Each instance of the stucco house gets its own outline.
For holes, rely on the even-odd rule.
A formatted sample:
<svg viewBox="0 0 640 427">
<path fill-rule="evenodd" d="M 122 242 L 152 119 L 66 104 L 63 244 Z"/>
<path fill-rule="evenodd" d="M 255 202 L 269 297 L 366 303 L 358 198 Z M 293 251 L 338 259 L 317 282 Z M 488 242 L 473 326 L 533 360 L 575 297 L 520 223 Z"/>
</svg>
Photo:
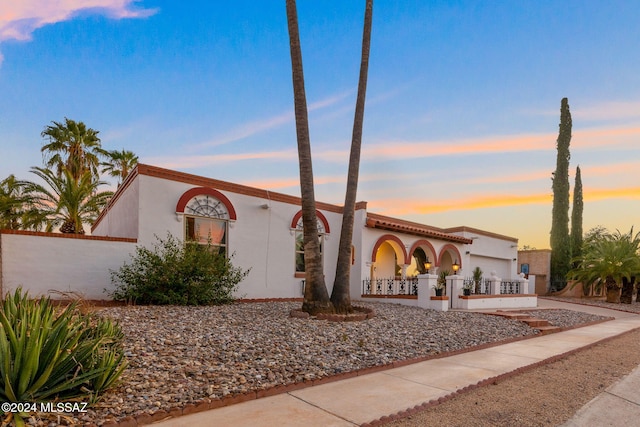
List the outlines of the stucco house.
<svg viewBox="0 0 640 427">
<path fill-rule="evenodd" d="M 236 296 L 247 299 L 302 298 L 304 267 L 300 198 L 270 191 L 143 164 L 139 164 L 119 188 L 92 228 L 91 236 L 72 236 L 59 234 L 0 230 L 1 284 L 3 294 L 21 285 L 36 295 L 55 290 L 78 292 L 91 299 L 108 299 L 106 291 L 111 287 L 109 271 L 117 269 L 128 260 L 136 245 L 150 246 L 169 233 L 181 239 L 209 239 L 239 267 L 251 271 L 241 283 Z M 517 276 L 517 239 L 464 226 L 444 229 L 368 212 L 366 202 L 358 202 L 356 209 L 352 249 L 351 298 L 358 299 L 364 294 L 375 295 L 415 297 L 415 283 L 410 279 L 425 271 L 426 261 L 432 275 L 459 266 L 459 276 L 470 276 L 473 269 L 478 265 L 487 277 L 492 271 L 496 277 L 511 279 Z M 342 210 L 340 206 L 317 201 L 318 233 L 321 241 L 325 279 L 329 289 L 334 280 Z"/>
</svg>

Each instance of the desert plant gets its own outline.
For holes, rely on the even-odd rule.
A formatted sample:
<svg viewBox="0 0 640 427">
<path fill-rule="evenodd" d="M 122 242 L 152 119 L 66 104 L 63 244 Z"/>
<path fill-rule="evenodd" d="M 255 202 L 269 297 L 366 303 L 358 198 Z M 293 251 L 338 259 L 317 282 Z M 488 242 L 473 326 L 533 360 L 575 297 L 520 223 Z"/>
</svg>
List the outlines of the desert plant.
<svg viewBox="0 0 640 427">
<path fill-rule="evenodd" d="M 618 230 L 614 233 L 601 233 L 593 238 L 585 239 L 581 255 L 573 260 L 577 266 L 568 273 L 568 278 L 576 280 L 574 284 L 581 283 L 585 286 L 594 286 L 595 291 L 606 290 L 608 302 L 620 302 L 620 291 L 623 285 L 623 279 L 633 287 L 632 278 L 640 273 L 640 232 L 634 235 L 633 228 L 627 233 L 622 233 Z"/>
<path fill-rule="evenodd" d="M 249 272 L 233 266 L 230 260 L 209 243 L 205 245 L 192 242 L 183 243 L 169 233 L 166 239 L 155 238 L 159 241 L 150 249 L 143 246 L 138 246 L 130 264 L 125 263 L 119 270 L 111 272 L 111 279 L 115 286 L 114 291 L 107 291 L 114 300 L 145 304 L 204 305 L 229 303 L 234 300 L 233 294 L 238 284 Z"/>
<path fill-rule="evenodd" d="M 114 385 L 126 366 L 122 345 L 123 335 L 119 326 L 109 319 L 79 313 L 75 301 L 62 309 L 56 309 L 49 298 L 30 299 L 27 293 L 18 288 L 12 295 L 7 294 L 0 308 L 0 401 L 13 402 L 39 402 L 50 400 L 88 399 L 92 403 L 96 402 L 104 391 Z M 25 414 L 12 414 L 17 425 L 22 425 Z"/>
<path fill-rule="evenodd" d="M 476 266 L 472 273 L 473 283 L 474 281 L 475 287 L 475 292 L 476 294 L 480 294 L 481 290 L 481 283 L 483 275 L 483 272 L 479 266 Z"/>
<path fill-rule="evenodd" d="M 444 289 L 446 286 L 446 277 L 451 275 L 450 271 L 448 270 L 444 270 L 439 273 L 438 278 L 434 287 L 436 289 Z"/>
</svg>

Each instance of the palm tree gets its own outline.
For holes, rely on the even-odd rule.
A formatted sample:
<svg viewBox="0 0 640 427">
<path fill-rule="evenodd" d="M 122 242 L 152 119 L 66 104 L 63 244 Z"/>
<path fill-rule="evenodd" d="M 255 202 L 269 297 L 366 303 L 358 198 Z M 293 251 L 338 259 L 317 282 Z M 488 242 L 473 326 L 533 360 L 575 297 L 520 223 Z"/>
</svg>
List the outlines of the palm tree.
<svg viewBox="0 0 640 427">
<path fill-rule="evenodd" d="M 99 131 L 87 127 L 84 123 L 65 118 L 65 123 L 52 121 L 53 125 L 48 125 L 41 134 L 42 138 L 47 138 L 49 142 L 43 145 L 41 149 L 45 162 L 46 167 L 56 169 L 58 177 L 62 177 L 64 169 L 68 170 L 75 181 L 79 181 L 85 172 L 90 172 L 94 177 L 98 176 L 99 157 L 104 155 L 98 135 Z"/>
<path fill-rule="evenodd" d="M 337 312 L 346 313 L 352 311 L 349 289 L 350 285 L 351 253 L 359 170 L 367 81 L 372 21 L 373 0 L 366 0 L 362 47 L 361 62 L 351 147 L 348 172 L 348 176 L 343 213 L 335 280 L 332 291 L 331 300 Z"/>
<path fill-rule="evenodd" d="M 73 177 L 71 172 L 66 169 L 61 170 L 63 174 L 59 177 L 50 170 L 44 168 L 34 167 L 30 171 L 45 181 L 46 186 L 32 182 L 28 183 L 27 188 L 37 208 L 46 219 L 46 231 L 52 232 L 59 225 L 61 233 L 78 234 L 84 234 L 83 224 L 92 224 L 108 202 L 113 193 L 109 191 L 98 192 L 98 187 L 106 183 L 96 179 L 88 170 L 77 180 Z"/>
<path fill-rule="evenodd" d="M 100 173 L 108 173 L 110 176 L 118 178 L 118 187 L 126 179 L 130 172 L 134 169 L 138 162 L 138 157 L 132 152 L 123 149 L 119 151 L 118 150 L 106 151 L 105 153 L 109 160 L 100 164 L 103 167 Z"/>
<path fill-rule="evenodd" d="M 299 163 L 300 177 L 305 269 L 305 289 L 302 310 L 311 314 L 316 314 L 320 312 L 332 312 L 333 308 L 326 287 L 322 266 L 322 261 L 317 231 L 317 223 L 311 155 L 307 108 L 297 16 L 296 0 L 286 0 L 286 10 L 290 45 L 294 99 L 294 105 Z"/>
<path fill-rule="evenodd" d="M 632 278 L 640 274 L 640 233 L 633 236 L 633 227 L 629 233 L 603 233 L 586 241 L 580 256 L 574 260 L 578 266 L 568 273 L 568 278 L 574 279 L 586 286 L 594 286 L 597 291 L 605 286 L 607 302 L 620 303 L 620 291 L 624 282 L 634 284 Z"/>
<path fill-rule="evenodd" d="M 25 186 L 24 182 L 17 180 L 15 176 L 12 174 L 0 182 L 0 228 L 5 229 L 20 229 L 24 227 L 25 214 L 29 211 L 29 207 L 32 201 L 30 195 L 25 190 Z"/>
</svg>

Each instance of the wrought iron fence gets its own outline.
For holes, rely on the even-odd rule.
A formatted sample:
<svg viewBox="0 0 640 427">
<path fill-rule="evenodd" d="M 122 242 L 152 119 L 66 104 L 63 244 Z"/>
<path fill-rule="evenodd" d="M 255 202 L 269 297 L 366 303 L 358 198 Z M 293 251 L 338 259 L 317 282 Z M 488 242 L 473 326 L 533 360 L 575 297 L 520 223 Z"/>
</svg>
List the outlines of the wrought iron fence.
<svg viewBox="0 0 640 427">
<path fill-rule="evenodd" d="M 372 279 L 368 278 L 363 280 L 362 293 L 364 295 L 385 295 L 389 296 L 398 295 L 409 295 L 418 296 L 418 277 L 407 277 L 405 278 L 378 278 Z"/>
<path fill-rule="evenodd" d="M 490 281 L 483 278 L 477 283 L 475 281 L 472 277 L 465 277 L 463 284 L 465 287 L 470 286 L 471 294 L 480 295 L 485 295 L 490 294 Z"/>
<path fill-rule="evenodd" d="M 519 281 L 502 281 L 500 287 L 500 293 L 503 294 L 520 294 L 521 292 L 521 282 Z"/>
</svg>

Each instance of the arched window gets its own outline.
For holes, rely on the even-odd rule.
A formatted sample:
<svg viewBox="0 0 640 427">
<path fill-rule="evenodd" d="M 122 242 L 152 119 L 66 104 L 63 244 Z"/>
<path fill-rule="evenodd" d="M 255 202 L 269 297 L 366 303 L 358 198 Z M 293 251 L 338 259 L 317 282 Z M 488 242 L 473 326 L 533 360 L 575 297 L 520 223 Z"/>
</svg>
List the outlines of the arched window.
<svg viewBox="0 0 640 427">
<path fill-rule="evenodd" d="M 184 212 L 184 231 L 185 241 L 206 244 L 210 243 L 213 247 L 217 248 L 220 254 L 228 255 L 228 238 L 229 220 L 235 215 L 235 211 L 230 212 L 229 206 L 230 202 L 220 193 L 211 189 L 203 189 L 204 191 L 192 191 L 185 193 L 178 204 L 177 213 Z"/>
<path fill-rule="evenodd" d="M 292 224 L 292 227 L 294 231 L 295 239 L 295 272 L 297 276 L 302 276 L 305 272 L 304 247 L 304 237 L 303 228 L 302 211 L 299 211 L 294 217 Z M 317 210 L 317 225 L 319 242 L 322 261 L 324 257 L 324 241 L 325 237 L 329 232 L 329 227 L 325 216 Z"/>
</svg>

